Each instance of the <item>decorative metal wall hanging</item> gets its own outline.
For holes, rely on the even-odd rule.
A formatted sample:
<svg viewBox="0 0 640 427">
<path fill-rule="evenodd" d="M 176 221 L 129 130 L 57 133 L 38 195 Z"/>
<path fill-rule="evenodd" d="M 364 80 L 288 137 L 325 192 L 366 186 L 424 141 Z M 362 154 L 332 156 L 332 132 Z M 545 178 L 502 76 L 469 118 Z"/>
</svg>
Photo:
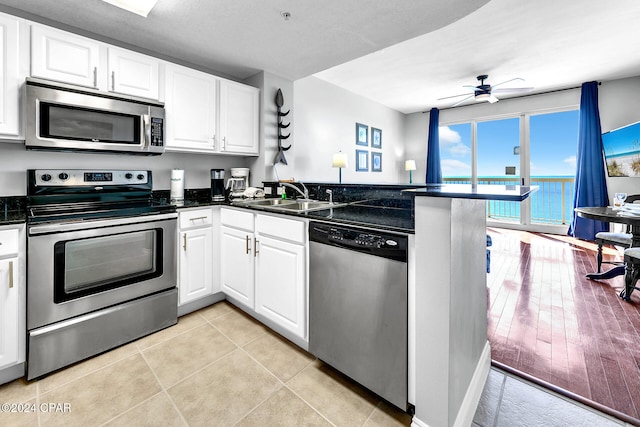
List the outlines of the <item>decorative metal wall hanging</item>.
<svg viewBox="0 0 640 427">
<path fill-rule="evenodd" d="M 291 144 L 286 147 L 282 145 L 282 141 L 287 139 L 290 137 L 290 133 L 283 135 L 282 130 L 288 128 L 291 122 L 284 124 L 283 119 L 285 117 L 290 113 L 290 109 L 285 112 L 282 112 L 281 109 L 284 103 L 283 95 L 281 89 L 278 89 L 275 99 L 275 103 L 277 107 L 278 135 L 278 153 L 275 160 L 275 164 L 279 163 L 288 164 L 285 156 L 284 152 L 291 148 Z"/>
</svg>

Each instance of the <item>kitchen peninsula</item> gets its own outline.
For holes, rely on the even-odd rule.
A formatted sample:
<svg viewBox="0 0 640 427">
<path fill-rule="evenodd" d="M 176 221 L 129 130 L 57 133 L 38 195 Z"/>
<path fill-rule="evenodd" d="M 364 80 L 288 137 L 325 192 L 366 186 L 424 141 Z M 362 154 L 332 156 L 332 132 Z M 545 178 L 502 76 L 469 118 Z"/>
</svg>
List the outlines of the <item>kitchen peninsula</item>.
<svg viewBox="0 0 640 427">
<path fill-rule="evenodd" d="M 409 307 L 410 319 L 413 312 L 415 329 L 409 333 L 414 335 L 415 351 L 409 352 L 415 356 L 415 413 L 412 426 L 467 426 L 471 423 L 490 368 L 491 357 L 487 334 L 486 246 L 486 200 L 498 200 L 522 202 L 538 187 L 486 185 L 438 184 L 404 191 L 415 196 L 415 249 L 414 254 L 415 278 L 408 283 L 415 285 L 413 306 Z"/>
</svg>

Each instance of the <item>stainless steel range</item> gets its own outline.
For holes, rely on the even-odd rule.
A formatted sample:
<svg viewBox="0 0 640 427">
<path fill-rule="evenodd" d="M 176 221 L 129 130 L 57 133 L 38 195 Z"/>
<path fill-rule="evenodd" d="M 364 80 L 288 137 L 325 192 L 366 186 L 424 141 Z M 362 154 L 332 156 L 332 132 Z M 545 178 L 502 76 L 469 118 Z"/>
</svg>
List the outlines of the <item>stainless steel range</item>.
<svg viewBox="0 0 640 427">
<path fill-rule="evenodd" d="M 177 323 L 177 300 L 175 254 L 177 213 L 173 205 L 153 202 L 152 195 L 152 171 L 96 170 L 27 170 L 28 213 L 27 226 L 27 379 L 30 380 Z"/>
</svg>

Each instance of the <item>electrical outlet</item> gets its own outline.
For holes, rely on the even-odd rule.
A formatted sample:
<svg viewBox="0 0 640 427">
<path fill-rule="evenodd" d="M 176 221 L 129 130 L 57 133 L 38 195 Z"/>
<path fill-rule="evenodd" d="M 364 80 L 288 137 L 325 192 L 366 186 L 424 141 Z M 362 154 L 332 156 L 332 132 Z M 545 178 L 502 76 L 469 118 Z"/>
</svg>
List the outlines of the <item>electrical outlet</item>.
<svg viewBox="0 0 640 427">
<path fill-rule="evenodd" d="M 265 186 L 264 189 L 264 194 L 267 195 L 271 195 L 272 193 L 272 188 L 269 186 Z"/>
<path fill-rule="evenodd" d="M 277 195 L 281 195 L 285 192 L 285 188 L 282 186 L 278 186 L 280 187 L 277 187 L 276 193 Z"/>
</svg>

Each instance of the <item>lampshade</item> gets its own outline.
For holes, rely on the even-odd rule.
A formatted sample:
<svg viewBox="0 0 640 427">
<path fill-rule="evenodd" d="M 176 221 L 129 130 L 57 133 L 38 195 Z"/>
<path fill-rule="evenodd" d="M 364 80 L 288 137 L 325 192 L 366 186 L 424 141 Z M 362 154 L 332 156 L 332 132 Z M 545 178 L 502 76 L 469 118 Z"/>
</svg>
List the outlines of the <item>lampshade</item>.
<svg viewBox="0 0 640 427">
<path fill-rule="evenodd" d="M 405 170 L 408 171 L 412 171 L 417 169 L 415 160 L 406 160 L 405 163 Z"/>
<path fill-rule="evenodd" d="M 332 165 L 335 168 L 346 168 L 348 162 L 346 153 L 340 152 L 333 154 L 333 158 Z"/>
<path fill-rule="evenodd" d="M 128 11 L 142 16 L 147 17 L 151 10 L 157 2 L 157 0 L 102 0 L 117 7 L 124 9 Z"/>
</svg>

